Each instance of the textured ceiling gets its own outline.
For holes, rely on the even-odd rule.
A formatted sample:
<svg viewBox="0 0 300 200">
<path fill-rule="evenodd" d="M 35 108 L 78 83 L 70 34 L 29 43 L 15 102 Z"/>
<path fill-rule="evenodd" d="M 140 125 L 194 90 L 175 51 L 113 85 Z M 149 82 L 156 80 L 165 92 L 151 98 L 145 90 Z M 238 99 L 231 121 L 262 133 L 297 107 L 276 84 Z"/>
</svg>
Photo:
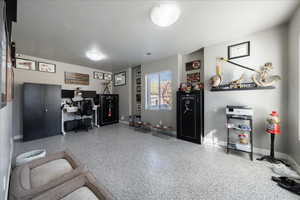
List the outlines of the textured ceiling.
<svg viewBox="0 0 300 200">
<path fill-rule="evenodd" d="M 151 21 L 149 15 L 151 9 L 158 1 L 138 0 L 140 1 L 128 0 L 119 1 L 113 0 L 104 1 L 98 0 L 18 0 L 18 23 L 14 25 L 13 40 L 16 41 L 18 53 L 75 64 L 106 70 L 112 70 L 120 68 L 134 66 L 142 63 L 180 53 L 188 53 L 206 46 L 240 37 L 278 25 L 288 21 L 298 4 L 299 0 L 221 0 L 177 1 L 180 6 L 182 13 L 178 22 L 171 27 L 163 28 L 154 25 Z M 85 52 L 94 47 L 98 48 L 109 58 L 98 62 L 89 61 L 85 56 Z M 146 56 L 146 52 L 151 52 L 152 56 Z"/>
</svg>

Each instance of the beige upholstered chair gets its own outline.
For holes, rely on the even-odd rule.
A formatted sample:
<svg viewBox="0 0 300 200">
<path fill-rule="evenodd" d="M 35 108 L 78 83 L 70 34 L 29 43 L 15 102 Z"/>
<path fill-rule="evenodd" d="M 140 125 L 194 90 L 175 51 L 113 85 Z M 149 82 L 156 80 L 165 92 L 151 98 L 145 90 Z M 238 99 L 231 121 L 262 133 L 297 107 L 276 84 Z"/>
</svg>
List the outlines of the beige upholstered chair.
<svg viewBox="0 0 300 200">
<path fill-rule="evenodd" d="M 38 159 L 28 163 L 15 168 L 12 173 L 11 179 L 10 192 L 9 191 L 10 200 L 24 200 L 31 199 L 36 196 L 79 175 L 84 170 L 84 166 L 75 158 L 73 154 L 68 151 L 64 151 L 62 152 L 56 153 L 45 157 L 45 158 Z"/>
<path fill-rule="evenodd" d="M 105 189 L 105 187 L 96 182 L 96 180 L 92 175 L 91 173 L 87 172 L 85 172 L 78 176 L 42 194 L 32 199 L 33 200 L 112 200 L 113 196 Z"/>
</svg>

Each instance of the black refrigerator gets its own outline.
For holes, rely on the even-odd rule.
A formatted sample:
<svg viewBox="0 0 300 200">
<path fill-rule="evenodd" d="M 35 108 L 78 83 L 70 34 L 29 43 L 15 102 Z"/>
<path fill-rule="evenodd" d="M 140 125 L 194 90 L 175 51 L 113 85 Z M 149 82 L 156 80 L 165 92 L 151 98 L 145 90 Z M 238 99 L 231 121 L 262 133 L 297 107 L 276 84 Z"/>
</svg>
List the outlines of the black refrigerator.
<svg viewBox="0 0 300 200">
<path fill-rule="evenodd" d="M 204 133 L 204 100 L 203 89 L 198 91 L 194 91 L 189 93 L 181 92 L 182 91 L 177 92 L 177 138 L 196 143 L 201 144 Z"/>
<path fill-rule="evenodd" d="M 61 134 L 61 85 L 34 84 L 36 83 L 24 83 L 23 88 L 23 140 L 27 141 L 56 135 Z"/>
<path fill-rule="evenodd" d="M 100 94 L 99 96 L 100 100 L 99 119 L 99 125 L 102 126 L 117 123 L 119 123 L 119 96 L 116 94 Z"/>
</svg>

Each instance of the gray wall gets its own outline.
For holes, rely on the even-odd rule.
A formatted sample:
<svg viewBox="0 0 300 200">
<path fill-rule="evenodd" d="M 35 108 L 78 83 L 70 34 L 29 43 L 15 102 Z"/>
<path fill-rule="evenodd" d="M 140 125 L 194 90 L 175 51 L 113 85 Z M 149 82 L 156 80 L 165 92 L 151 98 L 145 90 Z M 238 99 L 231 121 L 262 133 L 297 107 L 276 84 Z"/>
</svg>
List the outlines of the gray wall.
<svg viewBox="0 0 300 200">
<path fill-rule="evenodd" d="M 18 136 L 22 135 L 22 92 L 22 86 L 24 82 L 40 83 L 49 84 L 55 84 L 62 85 L 62 89 L 75 89 L 79 87 L 83 90 L 96 90 L 98 94 L 104 91 L 103 80 L 99 80 L 93 79 L 93 71 L 102 71 L 86 67 L 70 64 L 48 60 L 29 56 L 23 55 L 18 56 L 21 57 L 37 61 L 42 61 L 56 64 L 56 73 L 49 73 L 34 71 L 25 70 L 19 69 L 15 69 L 15 90 L 14 92 L 15 98 L 13 102 L 13 117 L 14 125 L 13 130 L 14 136 Z M 64 71 L 71 72 L 75 72 L 82 73 L 90 75 L 90 85 L 88 86 L 68 84 L 64 83 Z M 110 71 L 106 73 L 111 73 Z"/>
<path fill-rule="evenodd" d="M 180 73 L 181 69 L 182 62 L 181 57 L 180 55 L 176 55 L 171 57 L 148 63 L 142 65 L 142 116 L 142 120 L 146 122 L 149 122 L 154 125 L 158 123 L 161 120 L 163 124 L 170 126 L 172 126 L 175 130 L 176 128 L 176 92 L 178 89 L 179 82 L 181 75 Z M 173 101 L 172 110 L 146 110 L 145 107 L 145 75 L 152 73 L 163 71 L 165 71 L 168 70 L 172 71 L 172 91 Z"/>
<path fill-rule="evenodd" d="M 282 134 L 277 137 L 276 146 L 276 150 L 282 152 L 287 152 L 287 140 L 288 134 L 287 130 L 288 104 L 287 92 L 288 84 L 288 79 L 287 75 L 288 71 L 288 43 L 287 24 L 282 26 L 273 28 L 266 31 L 254 34 L 254 35 L 237 40 L 205 48 L 204 50 L 205 70 L 205 133 L 207 141 L 225 141 L 226 136 L 225 121 L 225 109 L 226 105 L 248 105 L 254 109 L 254 147 L 269 149 L 270 138 L 264 131 L 265 123 L 265 119 L 272 110 L 279 111 L 282 121 Z M 210 88 L 208 82 L 211 76 L 215 75 L 216 57 L 227 57 L 227 46 L 233 44 L 239 43 L 246 41 L 251 41 L 251 56 L 234 60 L 246 66 L 255 66 L 256 70 L 267 62 L 272 62 L 274 67 L 273 74 L 278 74 L 282 76 L 282 81 L 276 84 L 276 89 L 272 90 L 239 91 L 221 92 L 209 92 Z M 247 78 L 250 80 L 252 72 L 240 69 L 228 63 L 222 65 L 223 73 L 225 82 L 236 79 L 245 71 Z"/>
<path fill-rule="evenodd" d="M 114 71 L 114 73 L 123 72 L 125 71 L 126 73 L 126 85 L 122 86 L 114 86 L 113 89 L 113 93 L 115 94 L 119 94 L 119 116 L 120 120 L 124 121 L 128 121 L 128 116 L 131 115 L 131 107 L 132 97 L 131 93 L 132 91 L 131 87 L 132 77 L 131 79 L 132 73 L 131 68 L 127 68 L 122 70 Z"/>
<path fill-rule="evenodd" d="M 13 148 L 12 135 L 12 103 L 8 103 L 8 105 L 0 110 L 0 199 L 6 199 L 7 194 L 8 190 L 8 185 L 9 177 L 12 152 Z"/>
<path fill-rule="evenodd" d="M 300 156 L 299 121 L 299 88 L 300 90 L 299 83 L 299 64 L 300 64 L 299 60 L 300 52 L 299 48 L 300 42 L 299 40 L 300 36 L 300 7 L 294 15 L 289 25 L 289 74 L 288 72 L 289 78 L 289 99 L 288 103 L 289 107 L 289 113 L 288 126 L 289 130 L 288 141 L 288 153 L 300 164 Z"/>
</svg>

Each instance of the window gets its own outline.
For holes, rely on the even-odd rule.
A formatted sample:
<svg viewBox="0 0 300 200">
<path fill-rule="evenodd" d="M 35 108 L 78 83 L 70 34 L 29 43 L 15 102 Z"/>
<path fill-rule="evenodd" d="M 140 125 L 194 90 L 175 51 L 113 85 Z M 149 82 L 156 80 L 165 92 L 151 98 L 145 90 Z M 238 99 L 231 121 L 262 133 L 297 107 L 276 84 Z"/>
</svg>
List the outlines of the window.
<svg viewBox="0 0 300 200">
<path fill-rule="evenodd" d="M 146 109 L 151 110 L 171 110 L 172 108 L 172 87 L 171 89 L 172 72 L 170 71 L 162 71 L 164 72 L 152 73 L 145 76 L 145 87 L 146 101 L 145 99 L 146 105 Z"/>
</svg>

